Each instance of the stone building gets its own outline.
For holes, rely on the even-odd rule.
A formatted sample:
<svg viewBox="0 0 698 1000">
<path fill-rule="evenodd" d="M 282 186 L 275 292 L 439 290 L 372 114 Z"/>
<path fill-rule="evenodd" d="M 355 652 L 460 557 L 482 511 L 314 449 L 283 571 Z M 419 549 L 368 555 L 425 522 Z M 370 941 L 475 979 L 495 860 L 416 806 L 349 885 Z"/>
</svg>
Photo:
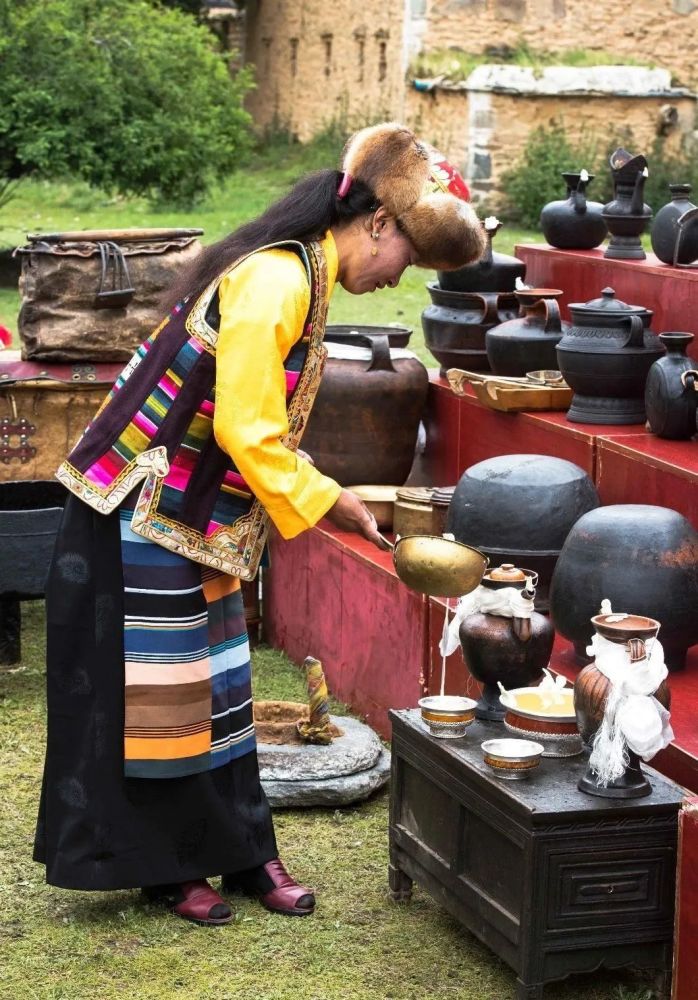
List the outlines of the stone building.
<svg viewBox="0 0 698 1000">
<path fill-rule="evenodd" d="M 406 120 L 457 162 L 480 195 L 496 191 L 500 172 L 521 150 L 532 127 L 560 121 L 573 139 L 596 134 L 607 139 L 615 123 L 621 123 L 646 150 L 659 134 L 673 151 L 685 145 L 696 129 L 693 91 L 698 85 L 698 0 L 637 0 L 621 6 L 614 0 L 380 0 L 337 0 L 332 4 L 311 0 L 222 0 L 244 14 L 244 32 L 239 17 L 234 26 L 245 61 L 255 65 L 257 85 L 247 104 L 260 130 L 277 126 L 306 141 L 328 124 L 339 123 L 347 130 L 383 118 Z M 551 66 L 542 71 L 514 65 L 478 65 L 468 78 L 456 81 L 440 78 L 415 82 L 409 68 L 416 56 L 452 51 L 480 56 L 523 46 L 530 51 L 564 53 L 582 49 L 607 53 L 616 67 Z"/>
</svg>

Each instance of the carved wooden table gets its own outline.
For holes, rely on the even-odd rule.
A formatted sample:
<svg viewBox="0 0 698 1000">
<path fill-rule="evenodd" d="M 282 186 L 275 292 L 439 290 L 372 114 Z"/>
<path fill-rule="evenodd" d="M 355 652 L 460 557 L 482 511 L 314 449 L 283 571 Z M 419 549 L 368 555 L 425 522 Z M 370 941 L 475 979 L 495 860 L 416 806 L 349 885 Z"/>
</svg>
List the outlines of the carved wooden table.
<svg viewBox="0 0 698 1000">
<path fill-rule="evenodd" d="M 492 776 L 482 760 L 481 741 L 504 733 L 501 724 L 475 722 L 462 740 L 437 740 L 426 733 L 417 710 L 390 712 L 393 729 L 390 813 L 390 888 L 394 900 L 408 900 L 415 880 L 517 973 L 516 1000 L 542 1000 L 544 984 L 571 974 L 632 965 L 659 970 L 661 997 L 670 997 L 678 812 L 682 798 L 681 787 L 651 771 L 652 794 L 644 799 L 620 801 L 584 795 L 575 787 L 586 767 L 586 755 L 563 759 L 544 758 L 536 772 L 523 781 L 505 781 Z"/>
</svg>

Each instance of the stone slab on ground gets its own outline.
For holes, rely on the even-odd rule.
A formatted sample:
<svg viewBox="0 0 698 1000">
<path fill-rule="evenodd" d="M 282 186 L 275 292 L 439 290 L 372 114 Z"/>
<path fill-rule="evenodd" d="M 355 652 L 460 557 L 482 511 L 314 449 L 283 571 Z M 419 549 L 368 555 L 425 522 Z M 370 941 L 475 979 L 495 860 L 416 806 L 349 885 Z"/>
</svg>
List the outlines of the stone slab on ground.
<svg viewBox="0 0 698 1000">
<path fill-rule="evenodd" d="M 344 732 L 328 746 L 310 744 L 298 745 L 278 745 L 258 743 L 257 750 L 262 781 L 307 782 L 327 780 L 367 771 L 376 765 L 381 755 L 382 745 L 378 736 L 369 726 L 353 718 L 331 716 L 331 722 Z"/>
<path fill-rule="evenodd" d="M 310 780 L 269 780 L 265 777 L 264 768 L 260 768 L 262 785 L 272 808 L 284 807 L 341 806 L 364 800 L 387 783 L 390 776 L 391 757 L 389 752 L 381 747 L 378 759 L 375 765 L 366 770 L 357 773 L 329 778 Z"/>
</svg>

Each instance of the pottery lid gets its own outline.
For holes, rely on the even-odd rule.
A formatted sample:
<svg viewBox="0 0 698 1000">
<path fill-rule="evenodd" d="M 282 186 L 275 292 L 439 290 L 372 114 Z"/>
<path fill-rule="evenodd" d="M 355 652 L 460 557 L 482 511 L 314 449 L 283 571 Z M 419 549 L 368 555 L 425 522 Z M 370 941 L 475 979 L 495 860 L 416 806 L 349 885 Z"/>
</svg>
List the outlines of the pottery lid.
<svg viewBox="0 0 698 1000">
<path fill-rule="evenodd" d="M 617 298 L 614 288 L 607 287 L 602 290 L 601 296 L 585 303 L 570 303 L 569 308 L 578 311 L 591 311 L 596 312 L 600 311 L 607 315 L 610 314 L 627 314 L 634 313 L 651 314 L 651 311 L 641 306 L 628 304 Z"/>
<path fill-rule="evenodd" d="M 433 506 L 448 506 L 450 503 L 456 488 L 455 486 L 451 486 L 447 487 L 435 488 L 430 500 Z"/>
<path fill-rule="evenodd" d="M 429 506 L 431 503 L 432 495 L 434 491 L 435 487 L 403 487 L 396 490 L 396 497 L 397 501 L 406 501 L 412 503 L 423 504 Z"/>
<path fill-rule="evenodd" d="M 633 154 L 621 147 L 615 150 L 611 155 L 609 159 L 611 170 L 616 172 L 627 169 L 629 172 L 635 170 L 642 170 L 647 167 L 647 160 L 645 156 Z"/>
<path fill-rule="evenodd" d="M 526 575 L 522 570 L 509 563 L 504 563 L 498 567 L 494 567 L 485 574 L 485 578 L 495 581 L 502 582 L 522 582 L 526 580 Z"/>
</svg>

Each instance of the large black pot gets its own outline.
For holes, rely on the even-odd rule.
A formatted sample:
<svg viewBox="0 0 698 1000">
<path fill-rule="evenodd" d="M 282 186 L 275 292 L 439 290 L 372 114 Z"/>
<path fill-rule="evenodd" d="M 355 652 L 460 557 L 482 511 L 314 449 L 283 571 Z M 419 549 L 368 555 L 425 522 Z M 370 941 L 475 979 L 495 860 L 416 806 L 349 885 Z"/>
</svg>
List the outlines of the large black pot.
<svg viewBox="0 0 698 1000">
<path fill-rule="evenodd" d="M 613 288 L 605 288 L 600 297 L 586 303 L 569 303 L 572 325 L 556 347 L 559 368 L 575 395 L 566 418 L 573 422 L 623 425 L 645 422 L 644 396 L 646 379 L 652 363 L 664 354 L 664 349 L 657 337 L 647 329 L 653 313 L 641 306 L 627 304 L 617 299 Z"/>
<path fill-rule="evenodd" d="M 462 292 L 511 292 L 515 290 L 517 277 L 524 279 L 527 265 L 517 257 L 493 251 L 492 241 L 502 224 L 495 220 L 489 225 L 489 219 L 485 226 L 487 241 L 485 252 L 479 260 L 456 270 L 437 272 L 438 283 L 444 290 Z"/>
<path fill-rule="evenodd" d="M 613 611 L 646 616 L 661 621 L 660 638 L 669 670 L 684 667 L 687 648 L 698 641 L 698 534 L 687 519 L 674 510 L 657 506 L 629 504 L 604 506 L 585 514 L 570 531 L 555 568 L 550 593 L 550 611 L 556 630 L 574 643 L 576 655 L 582 663 L 590 661 L 585 651 L 592 634 L 591 617 L 599 613 L 602 600 L 609 598 Z"/>
<path fill-rule="evenodd" d="M 20 631 L 21 620 L 19 600 L 42 597 L 56 535 L 67 493 L 61 483 L 49 481 L 15 481 L 0 484 L 0 663 L 15 663 L 21 658 Z"/>
<path fill-rule="evenodd" d="M 486 332 L 500 323 L 517 316 L 519 307 L 513 293 L 500 294 L 495 292 L 471 293 L 443 290 L 438 284 L 431 282 L 426 285 L 433 302 L 422 312 L 422 323 L 426 346 L 439 363 L 443 375 L 450 368 L 457 368 L 473 371 L 490 371 L 485 344 Z"/>
<path fill-rule="evenodd" d="M 412 332 L 412 328 L 398 324 L 393 324 L 389 326 L 358 324 L 328 324 L 325 331 L 324 340 L 328 342 L 355 344 L 362 346 L 366 345 L 365 336 L 371 337 L 386 336 L 390 348 L 407 348 Z"/>
<path fill-rule="evenodd" d="M 488 459 L 468 468 L 459 481 L 449 507 L 447 529 L 460 541 L 479 548 L 489 556 L 491 565 L 510 563 L 535 571 L 539 575 L 535 607 L 541 611 L 547 608 L 549 583 L 560 551 L 571 528 L 582 515 L 599 505 L 599 499 L 592 481 L 580 467 L 565 460 L 537 454 L 511 454 Z"/>
</svg>

